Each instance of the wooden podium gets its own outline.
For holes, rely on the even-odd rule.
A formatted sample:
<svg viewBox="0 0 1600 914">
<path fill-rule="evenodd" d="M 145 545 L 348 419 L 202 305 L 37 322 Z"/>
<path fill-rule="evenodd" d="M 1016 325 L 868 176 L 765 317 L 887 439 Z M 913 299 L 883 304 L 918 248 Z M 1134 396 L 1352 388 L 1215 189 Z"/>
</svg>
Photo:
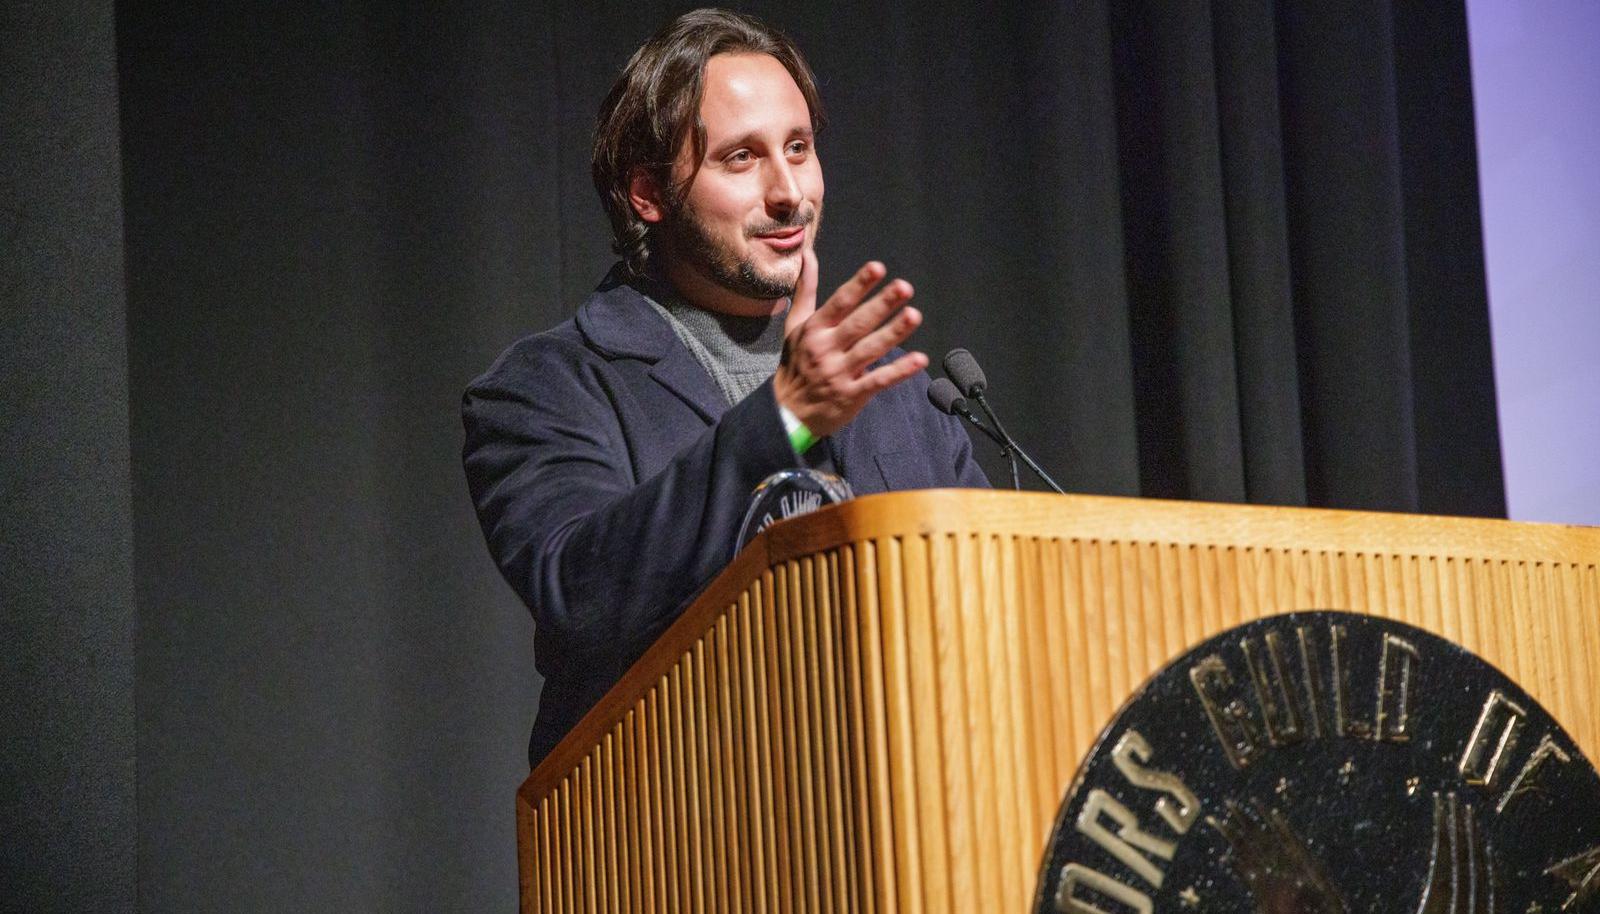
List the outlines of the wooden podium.
<svg viewBox="0 0 1600 914">
<path fill-rule="evenodd" d="M 938 490 L 871 496 L 775 525 L 741 554 L 526 781 L 516 797 L 522 911 L 707 911 L 1020 912 L 1028 909 L 1055 814 L 1079 764 L 1120 704 L 1163 664 L 1210 635 L 1253 618 L 1301 609 L 1346 609 L 1405 621 L 1463 645 L 1517 680 L 1564 726 L 1590 759 L 1600 758 L 1600 529 L 1420 516 L 979 491 Z"/>
</svg>

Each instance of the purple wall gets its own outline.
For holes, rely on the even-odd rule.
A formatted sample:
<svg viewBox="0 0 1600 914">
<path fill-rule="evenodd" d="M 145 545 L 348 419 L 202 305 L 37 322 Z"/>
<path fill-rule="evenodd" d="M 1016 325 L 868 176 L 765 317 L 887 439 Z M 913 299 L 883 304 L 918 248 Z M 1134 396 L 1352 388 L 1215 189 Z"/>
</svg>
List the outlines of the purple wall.
<svg viewBox="0 0 1600 914">
<path fill-rule="evenodd" d="M 1500 424 L 1510 516 L 1515 519 L 1600 524 L 1600 4 L 1589 0 L 1468 0 L 1485 246 Z"/>
</svg>

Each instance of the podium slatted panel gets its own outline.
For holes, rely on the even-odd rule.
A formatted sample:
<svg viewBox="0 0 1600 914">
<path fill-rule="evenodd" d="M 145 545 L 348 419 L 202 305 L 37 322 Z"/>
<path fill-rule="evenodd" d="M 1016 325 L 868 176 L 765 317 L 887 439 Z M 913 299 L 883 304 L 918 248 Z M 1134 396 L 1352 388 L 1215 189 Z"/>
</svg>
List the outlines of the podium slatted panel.
<svg viewBox="0 0 1600 914">
<path fill-rule="evenodd" d="M 839 554 L 784 562 L 753 583 L 536 806 L 518 811 L 535 866 L 523 874 L 525 907 L 541 911 L 873 911 L 894 909 L 866 896 L 879 882 L 858 872 L 876 859 L 869 796 L 866 728 L 875 721 L 862 713 L 861 632 L 848 624 L 858 597 L 840 592 Z"/>
<path fill-rule="evenodd" d="M 1600 694 L 1600 585 L 1594 565 L 1460 559 L 1432 556 L 949 534 L 876 544 L 877 549 L 902 558 L 885 568 L 906 578 L 902 586 L 879 589 L 880 611 L 901 620 L 903 594 L 930 587 L 931 624 L 920 630 L 898 624 L 886 627 L 885 657 L 904 659 L 889 668 L 890 721 L 911 764 L 889 759 L 904 783 L 892 828 L 917 835 L 896 861 L 905 911 L 1026 910 L 1058 803 L 1101 728 L 1130 694 L 1155 670 L 1199 640 L 1250 619 L 1296 610 L 1338 608 L 1388 617 L 1432 630 L 1485 657 L 1537 696 L 1593 758 L 1600 735 L 1586 697 Z M 1080 580 L 1084 586 L 1059 589 L 1060 604 L 1009 570 L 1041 564 L 1055 568 L 1027 581 Z M 1504 623 L 1512 614 L 1542 624 L 1519 630 Z"/>
<path fill-rule="evenodd" d="M 915 530 L 843 537 L 760 567 L 735 567 L 749 583 L 679 621 L 672 654 L 631 671 L 633 698 L 596 711 L 615 723 L 589 732 L 591 749 L 563 757 L 565 775 L 542 768 L 518 796 L 525 911 L 953 912 L 1026 910 L 1058 803 L 1102 726 L 1151 673 L 1196 642 L 1247 620 L 1294 610 L 1335 608 L 1379 615 L 1423 627 L 1479 654 L 1519 682 L 1562 723 L 1592 760 L 1600 743 L 1600 716 L 1589 705 L 1600 692 L 1600 549 L 1600 533 L 1572 531 L 1561 560 L 1532 559 L 1548 542 L 1470 550 L 1425 526 L 1475 525 L 1514 537 L 1520 525 L 1311 512 L 1305 536 L 1293 523 L 1184 525 L 1197 506 L 1156 505 L 1136 524 L 1111 523 L 1104 513 L 1056 521 L 1008 517 L 948 533 L 926 524 L 879 524 Z M 1052 529 L 1119 529 L 1171 531 L 1167 538 L 1056 535 Z M 1396 532 L 1343 529 L 1361 516 L 1399 525 Z M 1272 509 L 1214 508 L 1270 520 Z M 1341 546 L 1396 541 L 1394 551 Z"/>
</svg>

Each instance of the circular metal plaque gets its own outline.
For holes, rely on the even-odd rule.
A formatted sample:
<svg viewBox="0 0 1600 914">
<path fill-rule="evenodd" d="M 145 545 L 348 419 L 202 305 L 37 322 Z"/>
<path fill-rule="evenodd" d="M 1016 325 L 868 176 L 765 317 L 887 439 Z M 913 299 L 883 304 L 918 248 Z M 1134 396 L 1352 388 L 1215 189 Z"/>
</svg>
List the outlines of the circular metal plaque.
<svg viewBox="0 0 1600 914">
<path fill-rule="evenodd" d="M 1099 914 L 1205 911 L 1211 914 L 1529 914 L 1600 911 L 1600 777 L 1560 726 L 1508 677 L 1460 647 L 1414 627 L 1371 616 L 1319 610 L 1258 620 L 1209 639 L 1161 670 L 1124 706 L 1098 740 L 1063 802 L 1043 860 L 1035 911 Z"/>
<path fill-rule="evenodd" d="M 758 534 L 777 521 L 809 513 L 825 505 L 841 503 L 853 499 L 854 493 L 848 482 L 834 474 L 812 469 L 791 469 L 777 472 L 766 478 L 753 492 L 736 540 L 735 553 L 742 549 Z"/>
</svg>

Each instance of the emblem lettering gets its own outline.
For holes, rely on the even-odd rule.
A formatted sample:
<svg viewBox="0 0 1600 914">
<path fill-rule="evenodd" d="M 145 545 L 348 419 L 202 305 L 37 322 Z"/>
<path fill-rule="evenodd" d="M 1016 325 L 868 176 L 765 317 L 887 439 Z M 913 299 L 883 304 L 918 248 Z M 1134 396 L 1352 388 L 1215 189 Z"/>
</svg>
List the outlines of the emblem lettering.
<svg viewBox="0 0 1600 914">
<path fill-rule="evenodd" d="M 822 505 L 822 494 L 818 492 L 803 491 L 786 493 L 780 498 L 780 513 L 785 519 L 814 511 Z"/>
<path fill-rule="evenodd" d="M 1097 788 L 1090 793 L 1077 820 L 1077 830 L 1114 856 L 1156 888 L 1161 888 L 1163 871 L 1138 851 L 1143 850 L 1164 860 L 1170 860 L 1175 852 L 1177 844 L 1148 834 L 1142 830 L 1134 813 L 1104 790 Z M 1108 817 L 1118 825 L 1115 835 L 1100 822 L 1102 814 Z"/>
<path fill-rule="evenodd" d="M 1143 789 L 1159 791 L 1170 795 L 1156 800 L 1155 810 L 1178 835 L 1186 834 L 1199 814 L 1201 802 L 1179 777 L 1167 772 L 1146 768 L 1140 763 L 1148 763 L 1153 753 L 1148 741 L 1138 732 L 1130 729 L 1120 737 L 1111 752 L 1114 764 L 1130 784 Z"/>
<path fill-rule="evenodd" d="M 1331 673 L 1334 696 L 1334 735 L 1364 738 L 1372 736 L 1373 728 L 1369 723 L 1355 720 L 1349 715 L 1349 675 L 1342 658 L 1346 630 L 1344 625 L 1334 623 L 1330 628 L 1330 649 Z"/>
<path fill-rule="evenodd" d="M 1312 633 L 1308 626 L 1301 625 L 1295 628 L 1302 668 L 1302 676 L 1312 733 L 1318 737 L 1326 736 L 1322 710 L 1327 702 L 1320 668 L 1312 641 Z"/>
<path fill-rule="evenodd" d="M 1264 635 L 1266 662 L 1259 655 L 1251 638 L 1241 639 L 1240 646 L 1250 672 L 1268 741 L 1275 748 L 1304 740 L 1305 736 L 1301 721 L 1301 712 L 1284 673 L 1284 663 L 1280 640 L 1276 631 L 1269 631 Z"/>
<path fill-rule="evenodd" d="M 1107 876 L 1094 869 L 1075 863 L 1068 863 L 1061 870 L 1060 882 L 1055 895 L 1056 910 L 1062 914 L 1118 914 L 1076 896 L 1079 885 L 1089 888 L 1121 903 L 1128 910 L 1141 914 L 1153 914 L 1153 904 L 1148 895 Z"/>
<path fill-rule="evenodd" d="M 1212 654 L 1203 658 L 1190 668 L 1189 677 L 1228 760 L 1235 769 L 1244 769 L 1259 753 L 1255 726 L 1248 708 L 1238 697 L 1230 694 L 1234 687 L 1234 679 L 1219 655 Z"/>
<path fill-rule="evenodd" d="M 1538 781 L 1543 773 L 1548 770 L 1552 760 L 1565 764 L 1571 761 L 1570 756 L 1552 741 L 1549 734 L 1544 734 L 1536 749 L 1530 756 L 1496 805 L 1496 813 L 1502 813 L 1512 799 L 1524 794 L 1533 792 L 1539 789 Z"/>
<path fill-rule="evenodd" d="M 1600 846 L 1596 846 L 1553 865 L 1544 871 L 1546 875 L 1555 877 L 1567 883 L 1573 890 L 1571 894 L 1562 904 L 1560 911 L 1573 910 L 1575 905 L 1593 901 L 1600 897 Z"/>
<path fill-rule="evenodd" d="M 1492 789 L 1506 759 L 1518 739 L 1523 721 L 1527 714 L 1526 710 L 1510 699 L 1500 689 L 1494 689 L 1486 699 L 1458 766 L 1458 771 L 1469 784 Z"/>
<path fill-rule="evenodd" d="M 1414 667 L 1420 662 L 1420 654 L 1413 644 L 1393 634 L 1384 634 L 1379 664 L 1377 706 L 1375 721 L 1375 738 L 1380 741 L 1402 743 L 1409 740 L 1409 697 Z"/>
</svg>

